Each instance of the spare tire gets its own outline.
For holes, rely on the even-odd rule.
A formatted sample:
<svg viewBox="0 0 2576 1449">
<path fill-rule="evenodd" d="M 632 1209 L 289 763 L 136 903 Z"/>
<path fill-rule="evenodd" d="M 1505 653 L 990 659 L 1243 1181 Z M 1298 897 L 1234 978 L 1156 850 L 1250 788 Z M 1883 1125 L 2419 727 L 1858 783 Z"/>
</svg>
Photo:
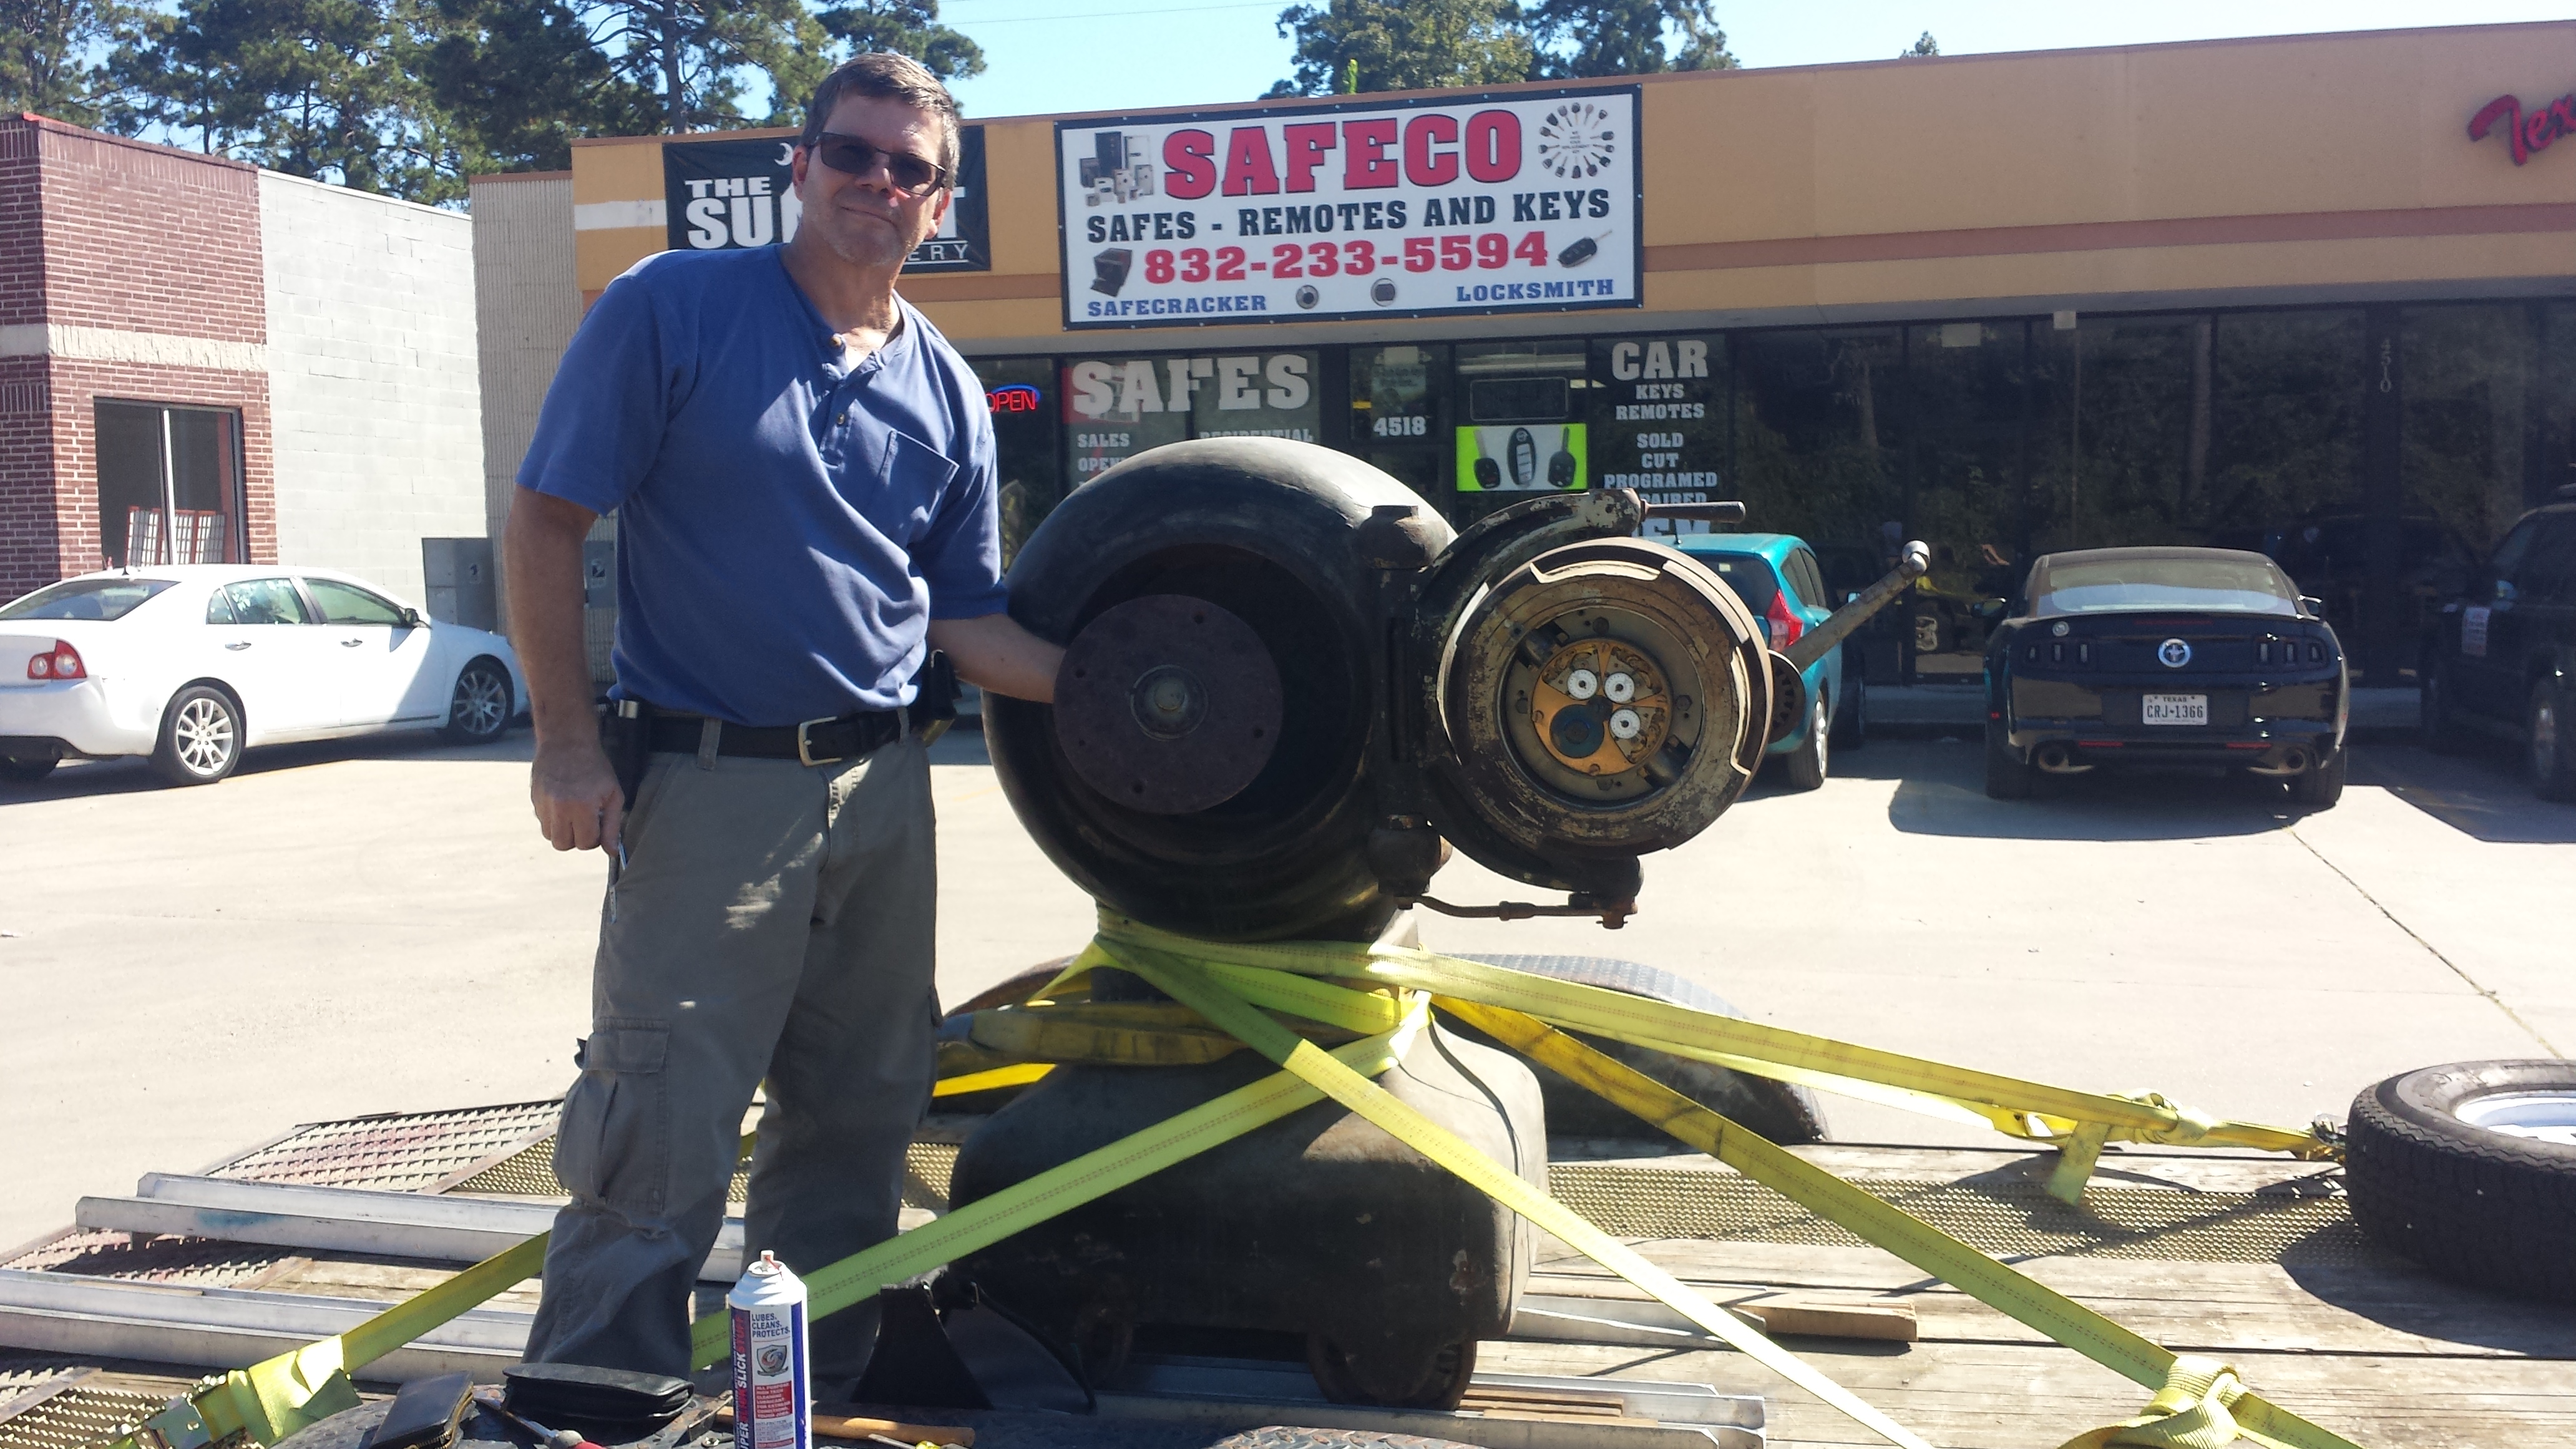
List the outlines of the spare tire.
<svg viewBox="0 0 2576 1449">
<path fill-rule="evenodd" d="M 2360 1093 L 2352 1107 L 2345 1164 L 2352 1215 L 2373 1241 L 2448 1278 L 2520 1297 L 2576 1303 L 2576 1117 L 2576 1064 L 2561 1060 L 2494 1060 L 2432 1066 L 2392 1077 Z"/>
<path fill-rule="evenodd" d="M 1827 1135 L 1822 1109 L 1811 1089 L 1581 1032 L 1570 1035 L 1777 1144 L 1824 1142 Z M 1459 955 L 1466 959 L 1563 981 L 1613 990 L 1694 1010 L 1741 1019 L 1743 1014 L 1726 1000 L 1696 984 L 1659 968 L 1616 958 L 1551 955 Z M 1536 1063 L 1530 1063 L 1539 1078 L 1550 1136 L 1657 1140 L 1696 1151 L 1593 1092 Z M 1466 1032 L 1476 1040 L 1489 1041 L 1480 1033 Z"/>
</svg>

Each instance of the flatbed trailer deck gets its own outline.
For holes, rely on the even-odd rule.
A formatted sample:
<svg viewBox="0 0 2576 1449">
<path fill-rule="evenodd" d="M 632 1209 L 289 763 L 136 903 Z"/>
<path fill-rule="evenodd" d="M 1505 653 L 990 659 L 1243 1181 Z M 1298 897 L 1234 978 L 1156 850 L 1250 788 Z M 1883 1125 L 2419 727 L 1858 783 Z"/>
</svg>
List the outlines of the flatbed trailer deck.
<svg viewBox="0 0 2576 1449">
<path fill-rule="evenodd" d="M 2336 1166 L 2265 1155 L 2128 1149 L 2107 1153 L 2080 1210 L 2045 1194 L 2050 1152 L 1829 1144 L 1794 1150 L 2173 1350 L 2228 1360 L 2258 1392 L 2369 1449 L 2576 1444 L 2576 1308 L 2526 1302 L 2448 1283 L 2372 1247 L 2347 1214 Z M 2053 1449 L 2080 1431 L 2135 1415 L 2148 1393 L 1706 1158 L 1640 1143 L 1560 1140 L 1552 1145 L 1551 1190 L 1590 1219 L 1720 1303 L 1911 1311 L 1914 1340 L 1783 1335 L 1785 1345 L 1932 1443 L 1962 1449 Z M 1614 1275 L 1548 1239 L 1528 1291 L 1557 1314 L 1479 1349 L 1479 1375 L 1680 1383 L 1766 1399 L 1769 1445 L 1876 1443 L 1859 1426 L 1706 1337 Z M 204 1171 L 207 1176 L 524 1200 L 550 1198 L 551 1103 L 307 1125 Z M 457 1264 L 75 1226 L 0 1260 L 0 1270 L 155 1282 L 182 1291 L 392 1302 L 446 1279 Z M 227 1361 L 141 1362 L 113 1353 L 63 1351 L 40 1316 L 12 1315 L 0 1286 L 0 1346 L 0 1386 L 0 1449 L 80 1449 L 136 1410 L 154 1407 Z M 944 1209 L 948 1164 L 973 1119 L 933 1118 L 913 1148 L 907 1197 L 914 1218 Z M 1607 1342 L 1568 1342 L 1567 1316 L 1630 1324 Z M 496 1316 L 532 1312 L 537 1284 L 526 1281 L 486 1305 Z M 722 1290 L 702 1284 L 701 1311 L 714 1310 Z M 1497 1389 L 1481 1402 L 1508 1410 L 1510 1394 Z"/>
</svg>

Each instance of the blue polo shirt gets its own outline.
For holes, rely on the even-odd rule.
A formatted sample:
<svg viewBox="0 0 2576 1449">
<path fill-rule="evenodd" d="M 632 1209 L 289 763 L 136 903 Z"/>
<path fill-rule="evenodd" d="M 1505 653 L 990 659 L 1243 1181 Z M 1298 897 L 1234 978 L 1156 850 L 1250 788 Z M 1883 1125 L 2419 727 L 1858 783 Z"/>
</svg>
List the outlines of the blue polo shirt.
<svg viewBox="0 0 2576 1449">
<path fill-rule="evenodd" d="M 853 366 L 774 248 L 659 254 L 640 263 L 606 288 L 576 333 L 548 393 L 517 484 L 602 513 L 618 510 L 619 608 L 614 659 L 618 695 L 749 725 L 776 725 L 908 703 L 931 620 L 1001 613 L 995 443 L 981 383 L 921 313 L 898 299 L 902 325 L 889 343 Z"/>
</svg>

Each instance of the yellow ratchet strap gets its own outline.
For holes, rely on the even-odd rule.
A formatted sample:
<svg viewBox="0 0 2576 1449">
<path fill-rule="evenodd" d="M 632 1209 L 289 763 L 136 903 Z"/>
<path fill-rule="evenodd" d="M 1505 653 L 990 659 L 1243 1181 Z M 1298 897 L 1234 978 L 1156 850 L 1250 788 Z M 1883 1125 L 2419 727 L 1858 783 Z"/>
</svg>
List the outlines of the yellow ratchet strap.
<svg viewBox="0 0 2576 1449">
<path fill-rule="evenodd" d="M 2348 1441 L 2246 1391 L 2232 1371 L 2205 1359 L 2177 1359 L 2177 1355 L 1873 1195 L 1865 1192 L 1609 1056 L 1525 1014 L 1441 996 L 1436 1006 L 1815 1213 L 2117 1373 L 2158 1392 L 2147 1416 L 2101 1434 L 2142 1432 L 2152 1421 L 2170 1431 L 2226 1419 L 2228 1434 L 2221 1438 L 2078 1439 L 2069 1449 L 2109 1443 L 2170 1445 L 2174 1449 L 2212 1449 L 2241 1436 L 2258 1444 L 2314 1449 L 2357 1449 Z M 2226 1401 L 2215 1410 L 2186 1417 L 2182 1405 L 2198 1405 L 2222 1388 Z M 2224 1372 L 2224 1383 L 2201 1372 L 2205 1368 Z"/>
<path fill-rule="evenodd" d="M 1115 952 L 1115 960 L 1342 1104 L 1502 1204 L 1625 1278 L 1716 1336 L 1890 1442 L 1908 1449 L 1930 1449 L 1920 1438 L 1756 1330 L 1715 1305 L 1528 1182 L 1231 993 L 1194 957 L 1131 946 Z"/>
<path fill-rule="evenodd" d="M 1323 1092 L 1283 1071 L 1241 1088 L 965 1206 L 860 1253 L 805 1275 L 811 1318 L 817 1320 L 876 1294 L 883 1287 L 931 1270 L 1224 1143 L 1323 1099 Z M 1392 1028 L 1338 1048 L 1329 1056 L 1343 1069 L 1370 1078 L 1393 1067 L 1428 1020 L 1428 998 L 1415 993 Z M 731 1351 L 728 1319 L 712 1314 L 693 1325 L 691 1365 L 704 1368 L 725 1360 Z"/>
<path fill-rule="evenodd" d="M 2312 1132 L 2209 1119 L 2175 1107 L 2154 1093 L 2130 1096 L 2072 1090 L 1684 1008 L 1614 990 L 1561 981 L 1414 948 L 1318 942 L 1273 942 L 1224 945 L 1229 964 L 1407 988 L 1516 1010 L 1563 1027 L 1760 1075 L 1955 1118 L 1965 1113 L 2010 1135 L 2069 1144 L 2082 1127 L 2099 1126 L 2102 1142 L 2127 1140 L 2324 1155 L 2333 1151 Z M 1196 958 L 1208 945 L 1102 912 L 1100 940 Z"/>
<path fill-rule="evenodd" d="M 933 1098 L 959 1095 L 1031 1083 L 1041 1079 L 1054 1069 L 1050 1063 L 1022 1063 L 941 1079 L 934 1084 Z"/>
</svg>

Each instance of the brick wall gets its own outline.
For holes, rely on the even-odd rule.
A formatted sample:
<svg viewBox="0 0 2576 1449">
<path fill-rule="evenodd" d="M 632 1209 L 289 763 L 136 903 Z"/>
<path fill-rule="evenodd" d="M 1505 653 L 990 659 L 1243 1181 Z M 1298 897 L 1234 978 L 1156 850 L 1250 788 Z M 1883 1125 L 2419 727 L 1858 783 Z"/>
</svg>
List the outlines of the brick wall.
<svg viewBox="0 0 2576 1449">
<path fill-rule="evenodd" d="M 275 419 L 278 558 L 285 562 L 347 569 L 423 606 L 422 538 L 485 536 L 486 511 L 478 363 L 473 221 L 467 216 L 264 171 L 259 177 L 270 394 Z"/>
<path fill-rule="evenodd" d="M 238 163 L 115 138 L 35 117 L 0 118 L 0 385 L 0 598 L 100 565 L 94 410 L 99 398 L 238 408 L 243 415 L 243 522 L 252 559 L 277 556 L 257 170 Z"/>
</svg>

